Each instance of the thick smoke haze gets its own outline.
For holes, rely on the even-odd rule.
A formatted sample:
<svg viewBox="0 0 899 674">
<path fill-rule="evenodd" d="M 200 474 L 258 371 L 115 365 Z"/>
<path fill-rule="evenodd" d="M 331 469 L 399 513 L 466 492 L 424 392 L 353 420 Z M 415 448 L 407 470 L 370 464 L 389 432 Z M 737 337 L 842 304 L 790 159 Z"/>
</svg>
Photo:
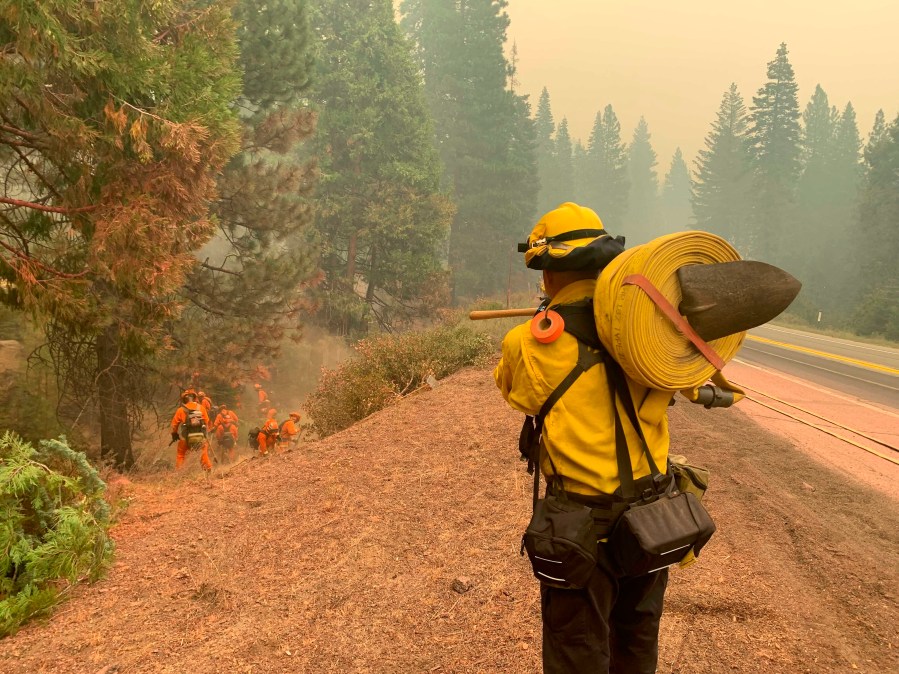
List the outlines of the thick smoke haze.
<svg viewBox="0 0 899 674">
<path fill-rule="evenodd" d="M 787 43 L 799 86 L 799 101 L 803 107 L 819 82 L 829 94 L 832 103 L 841 109 L 850 99 L 857 112 L 860 131 L 866 136 L 880 107 L 891 120 L 899 107 L 899 52 L 894 31 L 899 22 L 899 4 L 882 0 L 860 0 L 856 2 L 759 0 L 749 3 L 733 3 L 714 0 L 509 0 L 509 45 L 517 42 L 519 91 L 529 94 L 534 106 L 543 87 L 549 87 L 556 121 L 567 115 L 572 134 L 586 142 L 596 111 L 611 102 L 621 121 L 623 137 L 628 141 L 641 115 L 646 116 L 661 168 L 666 168 L 676 147 L 681 146 L 689 165 L 702 145 L 723 93 L 735 81 L 748 104 L 765 79 L 765 66 L 781 42 Z"/>
</svg>

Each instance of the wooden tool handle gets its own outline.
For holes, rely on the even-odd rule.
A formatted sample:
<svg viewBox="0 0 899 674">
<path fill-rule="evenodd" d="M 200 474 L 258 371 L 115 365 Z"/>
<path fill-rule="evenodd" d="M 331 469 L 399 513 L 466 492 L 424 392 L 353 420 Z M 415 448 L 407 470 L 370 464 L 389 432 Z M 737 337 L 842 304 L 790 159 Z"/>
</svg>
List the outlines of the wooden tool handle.
<svg viewBox="0 0 899 674">
<path fill-rule="evenodd" d="M 499 310 L 492 310 L 472 311 L 469 315 L 470 320 L 479 320 L 499 318 L 518 317 L 531 317 L 537 312 L 537 307 L 532 308 L 509 309 Z"/>
</svg>

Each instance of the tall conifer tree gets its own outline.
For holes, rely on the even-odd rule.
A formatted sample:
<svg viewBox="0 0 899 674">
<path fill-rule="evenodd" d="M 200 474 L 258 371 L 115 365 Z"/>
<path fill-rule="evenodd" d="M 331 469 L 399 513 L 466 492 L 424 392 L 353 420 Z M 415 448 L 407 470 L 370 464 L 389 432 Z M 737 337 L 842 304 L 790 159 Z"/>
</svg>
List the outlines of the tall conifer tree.
<svg viewBox="0 0 899 674">
<path fill-rule="evenodd" d="M 878 143 L 886 137 L 887 125 L 886 126 L 884 111 L 880 108 L 876 113 L 874 123 L 866 144 L 864 152 L 866 165 L 868 164 L 868 155 Z"/>
<path fill-rule="evenodd" d="M 181 311 L 179 290 L 196 261 L 195 252 L 215 234 L 209 206 L 215 198 L 215 177 L 239 146 L 238 126 L 232 105 L 239 92 L 238 50 L 230 3 L 166 0 L 129 7 L 125 16 L 119 3 L 21 1 L 0 5 L 0 43 L 4 44 L 0 80 L 0 157 L 4 178 L 0 185 L 0 274 L 3 297 L 39 316 L 47 342 L 45 353 L 55 369 L 60 393 L 86 411 L 95 410 L 102 456 L 122 469 L 132 465 L 132 435 L 152 397 L 151 361 L 169 345 L 167 325 Z"/>
<path fill-rule="evenodd" d="M 661 197 L 661 223 L 664 229 L 659 234 L 685 230 L 690 226 L 692 217 L 691 200 L 691 178 L 689 170 L 684 160 L 682 152 L 678 146 L 674 154 L 668 171 L 666 175 Z"/>
<path fill-rule="evenodd" d="M 627 215 L 622 233 L 628 238 L 628 242 L 632 245 L 646 242 L 658 233 L 658 180 L 655 168 L 657 164 L 657 156 L 651 144 L 651 135 L 645 118 L 641 116 L 628 149 L 628 171 L 630 186 Z"/>
<path fill-rule="evenodd" d="M 750 120 L 749 142 L 754 161 L 754 211 L 749 254 L 756 258 L 774 262 L 778 261 L 785 231 L 791 227 L 795 216 L 795 195 L 801 168 L 799 109 L 794 71 L 789 61 L 786 44 L 782 43 L 767 68 L 768 81 L 753 98 Z"/>
<path fill-rule="evenodd" d="M 863 292 L 855 314 L 854 327 L 864 334 L 880 334 L 894 340 L 899 340 L 899 266 L 896 262 L 899 257 L 899 141 L 899 116 L 883 132 L 875 143 L 867 148 L 866 155 L 868 170 L 859 204 L 859 238 L 863 246 L 862 251 L 864 264 L 860 266 Z"/>
<path fill-rule="evenodd" d="M 451 229 L 449 254 L 455 296 L 470 296 L 495 292 L 506 286 L 508 253 L 531 226 L 536 208 L 536 191 L 527 193 L 537 172 L 534 134 L 527 127 L 535 123 L 525 116 L 528 105 L 508 86 L 512 70 L 503 52 L 509 19 L 505 0 L 406 0 L 402 5 L 405 26 L 412 37 L 425 79 L 425 89 L 434 120 L 441 156 L 458 210 Z M 516 143 L 515 137 L 531 139 L 526 143 Z"/>
<path fill-rule="evenodd" d="M 537 211 L 542 214 L 556 207 L 559 203 L 559 195 L 558 164 L 556 160 L 556 147 L 555 138 L 556 130 L 551 107 L 550 94 L 544 86 L 539 100 L 535 120 L 537 173 L 540 186 Z"/>
<path fill-rule="evenodd" d="M 732 84 L 724 95 L 715 120 L 696 161 L 696 177 L 693 192 L 693 210 L 697 228 L 717 234 L 727 239 L 741 251 L 747 252 L 748 244 L 747 231 L 750 223 L 752 174 L 750 155 L 747 148 L 746 138 L 749 126 L 747 111 L 736 84 Z"/>
<path fill-rule="evenodd" d="M 572 163 L 573 172 L 572 193 L 573 200 L 577 203 L 589 206 L 587 194 L 587 178 L 589 171 L 589 162 L 586 149 L 579 139 L 574 145 Z"/>
<path fill-rule="evenodd" d="M 556 140 L 556 158 L 558 169 L 557 178 L 560 191 L 558 198 L 560 203 L 574 200 L 574 186 L 573 143 L 569 132 L 567 118 L 563 118 L 559 125 Z"/>
<path fill-rule="evenodd" d="M 283 337 L 301 326 L 303 286 L 317 272 L 318 259 L 309 195 L 314 182 L 314 164 L 302 157 L 303 144 L 314 128 L 314 115 L 304 100 L 312 71 L 311 37 L 307 14 L 307 0 L 242 0 L 235 9 L 241 53 L 244 86 L 237 105 L 242 123 L 242 152 L 233 158 L 218 181 L 220 197 L 215 206 L 219 234 L 200 253 L 201 260 L 183 290 L 190 303 L 174 331 L 178 338 L 174 355 L 180 369 L 174 379 L 187 382 L 195 368 L 200 371 L 204 389 L 217 401 L 227 397 L 229 387 L 260 362 L 271 362 Z"/>
<path fill-rule="evenodd" d="M 322 173 L 317 224 L 323 245 L 324 281 L 318 292 L 322 320 L 340 333 L 364 333 L 373 322 L 387 328 L 428 310 L 441 301 L 441 287 L 446 282 L 440 258 L 452 212 L 451 204 L 440 191 L 440 168 L 429 114 L 423 97 L 421 80 L 413 61 L 409 45 L 396 24 L 390 0 L 317 0 L 312 16 L 314 30 L 319 40 L 317 77 L 312 94 L 321 111 L 316 138 Z"/>
<path fill-rule="evenodd" d="M 596 210 L 607 229 L 617 234 L 621 233 L 627 208 L 630 185 L 628 173 L 628 162 L 627 147 L 621 139 L 620 124 L 611 105 L 607 105 L 602 112 L 597 112 L 589 138 L 585 196 L 586 204 Z"/>
</svg>

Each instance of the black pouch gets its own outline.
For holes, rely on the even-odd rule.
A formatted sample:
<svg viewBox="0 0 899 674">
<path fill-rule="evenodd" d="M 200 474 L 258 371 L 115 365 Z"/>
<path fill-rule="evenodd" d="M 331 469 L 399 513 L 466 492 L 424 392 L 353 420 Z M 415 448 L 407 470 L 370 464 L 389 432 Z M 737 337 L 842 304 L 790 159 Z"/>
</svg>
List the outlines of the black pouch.
<svg viewBox="0 0 899 674">
<path fill-rule="evenodd" d="M 527 551 L 535 577 L 546 585 L 564 589 L 576 589 L 585 587 L 596 565 L 597 541 L 592 510 L 588 507 L 548 493 L 545 498 L 538 500 L 531 519 L 522 539 L 522 549 Z"/>
<path fill-rule="evenodd" d="M 692 549 L 696 555 L 715 532 L 716 528 L 708 513 L 692 493 L 673 492 L 662 496 L 649 503 L 632 505 L 619 518 L 609 538 L 609 549 L 620 571 L 626 575 L 635 576 L 649 573 L 679 562 Z"/>
<path fill-rule="evenodd" d="M 671 482 L 680 476 L 670 469 L 671 477 L 662 475 L 653 459 L 623 373 L 619 365 L 610 359 L 607 364 L 610 393 L 621 400 L 630 422 L 641 441 L 643 452 L 650 470 L 652 486 L 641 491 L 635 483 L 627 442 L 617 405 L 614 412 L 615 421 L 616 453 L 622 496 L 632 502 L 616 522 L 608 541 L 608 548 L 620 572 L 627 576 L 638 576 L 658 570 L 681 561 L 692 551 L 696 556 L 717 529 L 707 511 L 693 493 L 678 491 Z"/>
</svg>

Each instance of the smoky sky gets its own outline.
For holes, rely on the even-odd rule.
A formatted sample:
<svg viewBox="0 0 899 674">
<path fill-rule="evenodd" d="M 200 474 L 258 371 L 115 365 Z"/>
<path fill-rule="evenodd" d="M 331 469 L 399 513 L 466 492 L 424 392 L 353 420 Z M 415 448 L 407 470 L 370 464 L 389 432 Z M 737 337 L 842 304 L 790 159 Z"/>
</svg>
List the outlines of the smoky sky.
<svg viewBox="0 0 899 674">
<path fill-rule="evenodd" d="M 680 145 L 691 168 L 727 87 L 735 81 L 748 107 L 766 77 L 766 67 L 781 42 L 786 42 L 799 86 L 799 103 L 802 110 L 819 82 L 839 110 L 852 100 L 863 140 L 868 136 L 877 110 L 883 108 L 889 121 L 895 117 L 899 103 L 899 2 L 878 0 L 832 1 L 757 0 L 741 3 L 711 0 L 509 0 L 509 47 L 514 41 L 518 48 L 518 91 L 529 94 L 534 107 L 544 85 L 549 88 L 556 123 L 567 116 L 572 134 L 586 144 L 596 111 L 611 102 L 621 122 L 623 138 L 628 141 L 641 114 L 647 118 L 658 159 L 661 182 L 676 147 Z"/>
</svg>

